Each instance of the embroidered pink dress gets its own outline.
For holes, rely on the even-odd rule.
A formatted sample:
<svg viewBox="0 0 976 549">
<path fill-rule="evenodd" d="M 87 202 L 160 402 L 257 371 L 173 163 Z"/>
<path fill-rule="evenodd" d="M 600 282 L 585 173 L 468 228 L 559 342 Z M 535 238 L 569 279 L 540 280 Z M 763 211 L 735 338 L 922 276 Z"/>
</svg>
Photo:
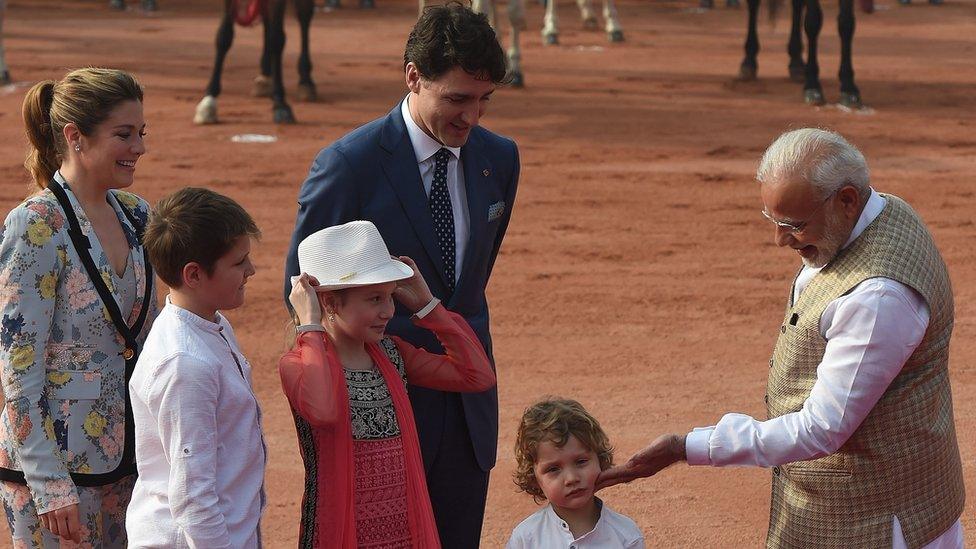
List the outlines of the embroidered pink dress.
<svg viewBox="0 0 976 549">
<path fill-rule="evenodd" d="M 385 338 L 377 345 L 366 345 L 374 361 L 373 369 L 362 371 L 343 369 L 327 336 L 322 331 L 299 334 L 294 348 L 283 356 L 278 366 L 284 391 L 293 409 L 306 475 L 299 548 L 356 547 L 373 549 L 402 548 L 439 548 L 419 453 L 419 445 L 406 391 L 406 383 L 448 391 L 484 391 L 494 385 L 496 377 L 480 343 L 463 318 L 438 305 L 429 315 L 414 322 L 435 332 L 447 355 L 434 354 L 415 347 L 398 338 Z M 344 443 L 350 446 L 348 452 L 342 450 Z"/>
</svg>

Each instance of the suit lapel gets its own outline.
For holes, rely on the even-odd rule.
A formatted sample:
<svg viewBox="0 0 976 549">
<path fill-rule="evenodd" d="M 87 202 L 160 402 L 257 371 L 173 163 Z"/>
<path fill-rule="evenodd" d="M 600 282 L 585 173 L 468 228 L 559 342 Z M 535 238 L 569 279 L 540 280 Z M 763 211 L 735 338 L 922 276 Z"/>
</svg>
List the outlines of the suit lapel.
<svg viewBox="0 0 976 549">
<path fill-rule="evenodd" d="M 113 271 L 101 244 L 86 213 L 81 206 L 69 185 L 62 184 L 72 208 L 73 208 L 82 232 L 88 239 L 90 246 L 89 252 L 101 276 L 117 305 L 121 309 L 120 299 L 117 292 L 112 275 Z"/>
<path fill-rule="evenodd" d="M 469 223 L 469 232 L 457 287 L 462 285 L 476 262 L 475 258 L 479 256 L 478 246 L 486 244 L 483 236 L 487 231 L 487 214 L 488 208 L 483 190 L 484 185 L 493 172 L 490 161 L 481 153 L 480 138 L 473 131 L 468 142 L 461 150 L 461 160 L 463 168 Z"/>
<path fill-rule="evenodd" d="M 411 226 L 445 285 L 448 283 L 439 245 L 436 240 L 434 227 L 428 204 L 428 200 L 420 174 L 418 163 L 401 114 L 399 103 L 385 120 L 381 136 L 381 147 L 389 154 L 383 158 L 382 167 L 388 182 L 398 197 L 410 221 Z"/>
</svg>

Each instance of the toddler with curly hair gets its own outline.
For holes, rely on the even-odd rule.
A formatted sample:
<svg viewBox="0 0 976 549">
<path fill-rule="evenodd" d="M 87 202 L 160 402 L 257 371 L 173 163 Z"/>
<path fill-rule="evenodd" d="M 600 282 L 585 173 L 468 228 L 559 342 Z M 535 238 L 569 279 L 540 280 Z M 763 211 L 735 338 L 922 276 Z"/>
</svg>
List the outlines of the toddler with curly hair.
<svg viewBox="0 0 976 549">
<path fill-rule="evenodd" d="M 553 547 L 644 549 L 644 537 L 633 520 L 613 511 L 594 495 L 595 483 L 599 473 L 612 465 L 613 449 L 598 422 L 574 399 L 547 398 L 530 406 L 524 413 L 518 430 L 515 448 L 517 466 L 514 476 L 515 484 L 537 502 L 548 500 L 549 504 L 524 520 L 515 528 L 506 549 L 548 548 Z"/>
</svg>

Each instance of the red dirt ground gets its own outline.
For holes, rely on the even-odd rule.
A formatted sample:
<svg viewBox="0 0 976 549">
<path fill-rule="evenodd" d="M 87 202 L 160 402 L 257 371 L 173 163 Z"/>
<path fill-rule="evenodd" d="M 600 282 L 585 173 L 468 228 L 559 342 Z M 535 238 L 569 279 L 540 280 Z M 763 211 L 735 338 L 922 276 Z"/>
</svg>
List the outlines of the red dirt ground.
<svg viewBox="0 0 976 549">
<path fill-rule="evenodd" d="M 799 87 L 786 79 L 786 23 L 761 28 L 760 82 L 732 83 L 742 54 L 745 11 L 721 8 L 703 13 L 684 2 L 621 0 L 619 8 L 628 42 L 609 46 L 601 33 L 581 31 L 572 3 L 564 2 L 562 46 L 544 48 L 539 41 L 542 7 L 530 0 L 524 60 L 528 88 L 497 92 L 483 124 L 520 144 L 523 169 L 518 204 L 489 289 L 501 403 L 500 451 L 492 479 L 483 537 L 484 547 L 501 547 L 514 526 L 537 507 L 512 487 L 512 437 L 523 408 L 544 394 L 576 397 L 602 421 L 623 460 L 658 435 L 710 424 L 730 410 L 761 415 L 767 363 L 797 257 L 773 246 L 771 229 L 761 217 L 754 169 L 765 146 L 784 129 L 810 125 L 835 128 L 864 150 L 877 189 L 903 196 L 921 212 L 935 235 L 955 283 L 957 320 L 951 353 L 957 431 L 971 495 L 976 488 L 976 262 L 972 249 L 976 195 L 976 64 L 976 1 L 950 0 L 942 7 L 880 0 L 877 14 L 859 15 L 854 57 L 859 85 L 872 114 L 803 106 Z M 281 269 L 296 210 L 296 193 L 316 152 L 343 133 L 386 113 L 405 92 L 399 58 L 417 10 L 413 1 L 380 0 L 377 11 L 344 9 L 315 17 L 312 42 L 321 103 L 293 103 L 299 125 L 273 126 L 267 101 L 248 97 L 259 55 L 260 30 L 240 28 L 227 64 L 220 126 L 196 127 L 190 121 L 209 75 L 218 10 L 217 1 L 161 0 L 158 14 L 110 12 L 102 0 L 11 0 L 4 28 L 8 62 L 19 83 L 59 77 L 69 68 L 85 65 L 117 66 L 135 72 L 145 85 L 150 152 L 140 163 L 135 191 L 153 201 L 185 185 L 207 186 L 237 199 L 256 216 L 265 236 L 254 252 L 258 268 L 244 307 L 229 314 L 255 370 L 270 452 L 267 480 L 270 498 L 263 525 L 268 547 L 291 547 L 296 541 L 303 473 L 290 417 L 274 365 L 285 344 Z M 609 505 L 635 519 L 653 547 L 757 547 L 765 537 L 770 473 L 756 469 L 716 470 L 678 465 L 654 478 L 602 492 Z M 0 200 L 5 211 L 28 193 L 20 112 L 25 86 L 0 90 Z M 838 99 L 835 5 L 827 3 L 821 57 L 827 98 Z M 290 18 L 286 65 L 287 85 L 294 90 L 298 27 Z M 229 137 L 246 132 L 277 135 L 275 144 L 236 144 Z M 971 539 L 976 525 L 971 502 L 962 519 Z"/>
</svg>

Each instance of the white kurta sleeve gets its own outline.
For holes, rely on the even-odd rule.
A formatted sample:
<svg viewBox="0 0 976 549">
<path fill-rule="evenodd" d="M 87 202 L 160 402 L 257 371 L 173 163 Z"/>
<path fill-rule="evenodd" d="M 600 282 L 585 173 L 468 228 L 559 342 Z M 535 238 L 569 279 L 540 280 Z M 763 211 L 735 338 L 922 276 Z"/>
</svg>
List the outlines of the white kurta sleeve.
<svg viewBox="0 0 976 549">
<path fill-rule="evenodd" d="M 801 410 L 762 422 L 743 414 L 727 414 L 715 426 L 691 431 L 686 440 L 688 464 L 721 466 L 736 465 L 768 467 L 796 461 L 815 459 L 835 452 L 847 441 L 881 397 L 921 341 L 929 322 L 929 310 L 921 296 L 906 286 L 890 279 L 874 278 L 861 283 L 849 294 L 831 303 L 822 318 L 822 329 L 828 342 L 824 356 L 817 370 L 817 379 Z"/>
</svg>

